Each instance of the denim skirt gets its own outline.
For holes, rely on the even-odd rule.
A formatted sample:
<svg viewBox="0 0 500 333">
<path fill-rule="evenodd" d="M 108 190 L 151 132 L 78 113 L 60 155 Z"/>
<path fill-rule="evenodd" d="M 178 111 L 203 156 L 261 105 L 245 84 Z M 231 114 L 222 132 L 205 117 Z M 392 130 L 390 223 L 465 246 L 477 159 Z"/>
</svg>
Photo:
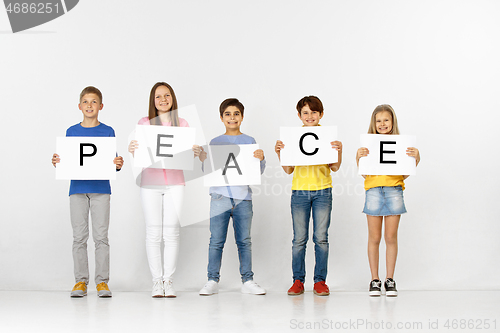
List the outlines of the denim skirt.
<svg viewBox="0 0 500 333">
<path fill-rule="evenodd" d="M 366 195 L 363 213 L 373 216 L 382 216 L 399 215 L 407 212 L 405 207 L 402 186 L 397 186 L 393 187 L 389 186 L 384 186 L 382 187 L 377 187 L 368 189 L 365 194 Z"/>
</svg>

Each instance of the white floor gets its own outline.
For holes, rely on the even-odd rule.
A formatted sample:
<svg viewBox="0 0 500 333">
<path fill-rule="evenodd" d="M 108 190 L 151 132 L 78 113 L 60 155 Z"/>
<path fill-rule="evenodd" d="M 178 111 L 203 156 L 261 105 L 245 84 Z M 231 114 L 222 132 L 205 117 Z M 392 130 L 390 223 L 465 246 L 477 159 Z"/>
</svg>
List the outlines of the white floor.
<svg viewBox="0 0 500 333">
<path fill-rule="evenodd" d="M 333 332 L 337 331 L 368 332 L 496 332 L 500 331 L 500 291 L 401 291 L 398 298 L 369 298 L 367 293 L 353 292 L 335 292 L 327 297 L 316 296 L 310 291 L 300 296 L 290 297 L 284 292 L 269 292 L 266 296 L 243 295 L 236 290 L 223 291 L 213 296 L 200 296 L 194 291 L 178 292 L 177 299 L 152 299 L 147 292 L 115 292 L 111 299 L 98 299 L 94 290 L 88 296 L 80 299 L 69 298 L 69 292 L 25 291 L 0 291 L 0 333 L 21 332 L 206 332 Z"/>
</svg>

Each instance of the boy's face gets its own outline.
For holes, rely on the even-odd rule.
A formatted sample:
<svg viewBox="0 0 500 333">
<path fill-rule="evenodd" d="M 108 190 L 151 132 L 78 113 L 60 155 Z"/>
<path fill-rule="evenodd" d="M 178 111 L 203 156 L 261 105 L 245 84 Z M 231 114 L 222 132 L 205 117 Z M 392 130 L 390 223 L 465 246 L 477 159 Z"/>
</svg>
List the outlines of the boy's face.
<svg viewBox="0 0 500 333">
<path fill-rule="evenodd" d="M 233 106 L 230 106 L 226 108 L 226 109 L 223 113 L 221 120 L 224 124 L 227 130 L 228 129 L 239 129 L 241 125 L 242 119 L 243 121 L 243 116 L 241 112 L 237 107 Z"/>
<path fill-rule="evenodd" d="M 81 99 L 79 104 L 79 108 L 82 112 L 85 118 L 88 118 L 93 119 L 98 117 L 99 110 L 100 111 L 103 107 L 103 105 L 97 95 L 93 93 L 88 93 L 90 94 L 85 94 Z"/>
<path fill-rule="evenodd" d="M 302 122 L 303 122 L 304 126 L 318 126 L 319 124 L 319 120 L 323 117 L 323 113 L 318 112 L 320 111 L 315 111 L 311 110 L 307 104 L 303 106 L 300 112 L 298 115 Z"/>
</svg>

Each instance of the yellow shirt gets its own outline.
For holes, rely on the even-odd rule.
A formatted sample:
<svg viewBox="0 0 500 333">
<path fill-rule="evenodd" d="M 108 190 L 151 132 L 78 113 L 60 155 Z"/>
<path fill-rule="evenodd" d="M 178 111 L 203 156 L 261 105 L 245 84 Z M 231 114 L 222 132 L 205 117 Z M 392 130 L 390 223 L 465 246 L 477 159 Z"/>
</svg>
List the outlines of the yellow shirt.
<svg viewBox="0 0 500 333">
<path fill-rule="evenodd" d="M 295 166 L 293 174 L 292 186 L 292 190 L 314 191 L 332 187 L 332 180 L 330 174 L 330 169 L 327 164 L 322 165 Z"/>
<path fill-rule="evenodd" d="M 367 190 L 371 188 L 385 186 L 402 186 L 403 190 L 405 189 L 404 182 L 404 177 L 401 175 L 367 175 L 364 184 L 365 190 Z"/>
</svg>

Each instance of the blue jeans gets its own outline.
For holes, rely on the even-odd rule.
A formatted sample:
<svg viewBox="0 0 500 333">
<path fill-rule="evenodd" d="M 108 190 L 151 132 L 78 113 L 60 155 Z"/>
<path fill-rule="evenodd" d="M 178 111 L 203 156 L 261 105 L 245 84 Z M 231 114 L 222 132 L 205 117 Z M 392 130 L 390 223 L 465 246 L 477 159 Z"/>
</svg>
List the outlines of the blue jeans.
<svg viewBox="0 0 500 333">
<path fill-rule="evenodd" d="M 210 230 L 211 234 L 209 246 L 208 275 L 208 280 L 213 280 L 218 282 L 220 277 L 220 271 L 223 249 L 226 239 L 230 217 L 232 217 L 235 238 L 238 250 L 240 265 L 240 272 L 243 283 L 253 279 L 251 252 L 251 225 L 253 213 L 251 200 L 239 200 L 226 197 L 215 193 L 211 193 L 210 216 Z"/>
<path fill-rule="evenodd" d="M 312 209 L 313 227 L 313 241 L 315 244 L 315 261 L 314 282 L 325 281 L 327 272 L 329 245 L 328 240 L 328 229 L 330 225 L 330 221 L 332 205 L 332 198 L 331 187 L 316 191 L 309 191 L 293 190 L 291 200 L 291 210 L 292 216 L 294 237 L 292 243 L 292 260 L 293 280 L 299 280 L 304 283 L 305 279 L 305 262 L 306 244 L 308 240 L 309 224 L 310 217 Z"/>
</svg>

